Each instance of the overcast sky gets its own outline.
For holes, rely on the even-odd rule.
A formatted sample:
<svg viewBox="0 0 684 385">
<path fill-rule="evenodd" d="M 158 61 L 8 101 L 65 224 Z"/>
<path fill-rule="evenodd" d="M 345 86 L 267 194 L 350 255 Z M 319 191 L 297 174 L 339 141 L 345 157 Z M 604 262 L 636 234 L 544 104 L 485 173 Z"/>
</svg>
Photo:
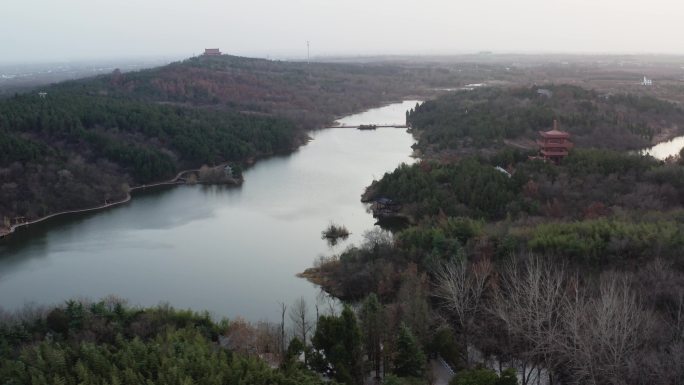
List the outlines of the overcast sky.
<svg viewBox="0 0 684 385">
<path fill-rule="evenodd" d="M 312 56 L 390 54 L 452 54 L 482 51 L 539 53 L 552 52 L 587 53 L 684 53 L 684 0 L 324 0 L 1 0 L 0 5 L 0 62 L 54 61 L 145 56 L 184 57 L 199 53 L 206 47 L 218 47 L 224 52 L 239 55 L 302 58 L 306 56 L 306 41 L 310 39 Z"/>
</svg>

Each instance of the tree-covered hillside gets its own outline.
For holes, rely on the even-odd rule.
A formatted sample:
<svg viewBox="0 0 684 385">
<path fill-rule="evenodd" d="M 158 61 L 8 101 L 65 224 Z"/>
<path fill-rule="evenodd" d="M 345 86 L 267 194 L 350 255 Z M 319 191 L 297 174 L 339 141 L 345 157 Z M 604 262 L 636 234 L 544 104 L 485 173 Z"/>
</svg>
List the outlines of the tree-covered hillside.
<svg viewBox="0 0 684 385">
<path fill-rule="evenodd" d="M 125 73 L 118 71 L 98 77 L 64 82 L 42 89 L 48 94 L 41 98 L 37 91 L 0 99 L 0 229 L 18 218 L 32 219 L 61 211 L 97 206 L 125 197 L 129 186 L 168 180 L 181 170 L 226 162 L 240 162 L 249 159 L 292 150 L 304 142 L 306 129 L 320 127 L 338 116 L 358 111 L 421 89 L 435 77 L 445 78 L 449 75 L 382 65 L 295 63 L 225 56 L 218 57 L 198 57 L 154 69 Z"/>
<path fill-rule="evenodd" d="M 542 381 L 553 383 L 636 384 L 672 384 L 684 378 L 683 351 L 684 277 L 684 165 L 659 161 L 647 156 L 594 149 L 578 149 L 558 165 L 527 159 L 527 154 L 509 151 L 491 156 L 469 157 L 451 162 L 422 161 L 411 166 L 403 165 L 371 185 L 364 196 L 375 205 L 394 203 L 380 215 L 406 215 L 412 219 L 406 227 L 391 234 L 376 230 L 366 234 L 365 242 L 319 260 L 315 267 L 303 273 L 333 295 L 352 300 L 377 296 L 385 307 L 402 309 L 425 351 L 437 352 L 458 369 L 452 383 L 496 384 L 488 371 L 479 381 L 471 378 L 481 366 L 497 370 L 513 368 L 519 371 L 519 384 L 530 385 Z M 511 176 L 494 168 L 498 163 L 510 166 Z"/>
<path fill-rule="evenodd" d="M 63 306 L 7 315 L 0 320 L 0 383 L 7 385 L 31 384 L 36 385 L 118 384 L 123 385 L 156 384 L 178 385 L 193 384 L 270 384 L 323 384 L 322 380 L 312 372 L 295 365 L 282 369 L 273 369 L 256 355 L 236 351 L 238 346 L 234 349 L 225 349 L 220 343 L 220 337 L 241 325 L 241 320 L 215 322 L 208 315 L 174 309 L 167 306 L 143 309 L 129 307 L 117 300 L 108 299 L 92 303 L 69 301 Z"/>
<path fill-rule="evenodd" d="M 170 179 L 181 169 L 229 161 L 241 161 L 248 158 L 291 150 L 302 142 L 303 134 L 292 122 L 281 118 L 251 115 L 225 110 L 206 110 L 157 104 L 103 96 L 94 96 L 57 91 L 43 99 L 30 94 L 18 96 L 0 102 L 0 213 L 5 216 L 21 216 L 33 218 L 57 211 L 93 206 L 125 197 L 126 186 Z"/>
<path fill-rule="evenodd" d="M 554 119 L 558 120 L 561 129 L 570 133 L 575 144 L 582 147 L 594 147 L 621 150 L 642 148 L 649 145 L 653 137 L 667 131 L 675 133 L 684 130 L 684 111 L 674 104 L 651 97 L 624 94 L 608 95 L 569 85 L 553 85 L 548 87 L 500 88 L 482 88 L 467 92 L 452 93 L 420 105 L 407 117 L 412 127 L 419 132 L 419 146 L 423 151 L 431 152 L 448 150 L 453 151 L 467 147 L 481 148 L 501 145 L 504 140 L 519 140 L 531 144 L 538 136 L 538 131 L 550 130 Z"/>
<path fill-rule="evenodd" d="M 269 114 L 289 118 L 305 128 L 315 128 L 333 121 L 335 117 L 359 111 L 384 101 L 400 99 L 408 94 L 422 93 L 428 87 L 458 82 L 458 76 L 449 71 L 437 72 L 427 68 L 412 68 L 381 64 L 338 64 L 274 61 L 225 55 L 218 57 L 196 57 L 158 68 L 128 73 L 115 73 L 97 78 L 63 83 L 61 89 L 82 93 L 116 96 L 182 105 L 223 108 L 255 114 Z"/>
<path fill-rule="evenodd" d="M 559 165 L 551 165 L 538 160 L 528 161 L 526 153 L 514 150 L 503 152 L 491 157 L 467 158 L 454 163 L 441 163 L 426 161 L 409 166 L 403 165 L 370 185 L 364 197 L 369 200 L 389 198 L 403 205 L 402 210 L 417 222 L 436 215 L 467 216 L 477 219 L 499 220 L 527 217 L 559 218 L 577 220 L 627 210 L 665 210 L 684 207 L 684 166 L 679 164 L 666 164 L 651 157 L 622 153 L 610 150 L 576 149 Z M 503 165 L 515 171 L 509 176 L 494 167 Z"/>
<path fill-rule="evenodd" d="M 684 230 L 681 213 L 684 208 L 684 164 L 665 164 L 650 157 L 605 150 L 581 149 L 575 151 L 560 165 L 526 160 L 524 154 L 510 151 L 508 156 L 469 158 L 453 163 L 422 162 L 411 166 L 403 165 L 371 185 L 365 195 L 368 200 L 388 198 L 401 204 L 401 212 L 409 216 L 418 228 L 430 228 L 449 218 L 465 218 L 469 220 L 496 223 L 501 227 L 488 227 L 489 233 L 481 239 L 495 255 L 505 255 L 512 252 L 536 252 L 569 257 L 571 261 L 583 264 L 610 266 L 648 259 L 654 247 L 660 257 L 672 258 L 676 267 L 684 267 L 681 255 L 684 245 Z M 412 235 L 407 245 L 427 244 L 426 257 L 438 240 L 417 238 Z M 511 178 L 494 168 L 503 159 L 508 159 L 515 170 Z M 456 236 L 442 234 L 445 246 Z M 421 238 L 427 234 L 421 230 Z"/>
<path fill-rule="evenodd" d="M 683 379 L 684 326 L 684 162 L 675 158 L 662 161 L 626 149 L 648 144 L 650 136 L 682 122 L 680 108 L 648 97 L 618 96 L 605 97 L 570 86 L 549 87 L 552 97 L 537 94 L 537 89 L 488 89 L 452 94 L 418 106 L 408 117 L 426 158 L 412 165 L 402 165 L 371 184 L 362 197 L 380 219 L 406 218 L 407 225 L 390 233 L 370 232 L 363 243 L 322 259 L 303 275 L 322 286 L 328 293 L 350 300 L 377 296 L 386 308 L 399 307 L 416 320 L 412 326 L 425 350 L 435 350 L 458 369 L 452 384 L 496 384 L 498 380 L 488 370 L 518 369 L 518 383 L 670 384 Z M 560 120 L 562 129 L 569 130 L 578 146 L 557 164 L 539 159 L 532 140 L 556 118 Z M 410 286 L 411 276 L 420 276 L 421 287 Z M 529 143 L 530 150 L 519 149 Z"/>
</svg>

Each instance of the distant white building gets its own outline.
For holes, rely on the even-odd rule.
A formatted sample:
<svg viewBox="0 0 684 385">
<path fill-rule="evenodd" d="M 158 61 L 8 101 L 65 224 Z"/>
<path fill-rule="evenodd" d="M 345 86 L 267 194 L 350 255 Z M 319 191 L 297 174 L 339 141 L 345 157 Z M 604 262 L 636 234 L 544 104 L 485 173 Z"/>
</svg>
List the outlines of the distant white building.
<svg viewBox="0 0 684 385">
<path fill-rule="evenodd" d="M 47 92 L 39 92 L 38 94 L 40 98 L 45 98 L 47 96 Z"/>
<path fill-rule="evenodd" d="M 644 86 L 652 86 L 653 84 L 653 83 L 652 79 L 648 79 L 645 75 L 641 84 Z"/>
</svg>

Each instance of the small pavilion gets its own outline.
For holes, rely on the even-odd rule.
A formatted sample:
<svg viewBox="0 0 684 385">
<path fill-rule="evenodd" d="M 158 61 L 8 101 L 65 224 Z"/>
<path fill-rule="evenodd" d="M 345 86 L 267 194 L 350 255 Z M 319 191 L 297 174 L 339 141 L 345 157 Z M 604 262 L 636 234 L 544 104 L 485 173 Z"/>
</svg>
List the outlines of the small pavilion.
<svg viewBox="0 0 684 385">
<path fill-rule="evenodd" d="M 222 54 L 218 48 L 206 48 L 204 54 L 204 56 L 221 56 Z"/>
</svg>

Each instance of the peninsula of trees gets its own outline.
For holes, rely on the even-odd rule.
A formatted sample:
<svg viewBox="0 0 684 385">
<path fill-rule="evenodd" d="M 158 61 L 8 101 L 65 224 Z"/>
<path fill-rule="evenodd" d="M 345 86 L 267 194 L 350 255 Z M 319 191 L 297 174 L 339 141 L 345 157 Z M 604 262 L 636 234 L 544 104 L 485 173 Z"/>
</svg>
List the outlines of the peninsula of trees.
<svg viewBox="0 0 684 385">
<path fill-rule="evenodd" d="M 684 110 L 676 104 L 649 96 L 620 93 L 599 92 L 569 85 L 551 85 L 527 87 L 486 87 L 467 92 L 457 92 L 426 102 L 407 114 L 407 122 L 420 132 L 418 147 L 425 154 L 474 153 L 503 147 L 507 144 L 520 148 L 534 148 L 538 132 L 549 130 L 553 120 L 557 120 L 561 129 L 570 133 L 576 145 L 583 148 L 590 147 L 617 150 L 634 150 L 646 147 L 656 138 L 663 141 L 684 132 Z"/>
<path fill-rule="evenodd" d="M 537 383 L 644 384 L 672 384 L 684 379 L 684 162 L 675 157 L 664 162 L 631 150 L 651 144 L 651 138 L 684 125 L 684 116 L 679 106 L 653 98 L 628 95 L 604 95 L 572 86 L 558 85 L 543 88 L 488 89 L 454 93 L 420 105 L 407 115 L 425 158 L 414 165 L 402 165 L 368 187 L 363 201 L 393 203 L 410 224 L 398 232 L 368 234 L 364 243 L 323 259 L 305 274 L 337 297 L 356 300 L 378 297 L 387 320 L 404 322 L 427 352 L 439 354 L 457 369 L 454 383 L 493 384 L 497 380 L 477 371 L 481 364 L 497 370 L 514 368 L 522 385 Z M 538 130 L 548 130 L 555 118 L 571 134 L 576 146 L 558 165 L 539 160 L 533 142 Z"/>
<path fill-rule="evenodd" d="M 92 207 L 124 199 L 130 187 L 168 180 L 180 171 L 229 162 L 236 164 L 260 157 L 292 150 L 306 141 L 306 131 L 330 123 L 338 116 L 361 110 L 388 100 L 399 99 L 412 90 L 422 89 L 428 80 L 419 70 L 381 65 L 332 64 L 281 62 L 222 55 L 218 57 L 197 57 L 158 68 L 126 73 L 117 70 L 108 75 L 60 83 L 35 92 L 14 95 L 0 100 L 0 227 L 62 211 Z"/>
</svg>

